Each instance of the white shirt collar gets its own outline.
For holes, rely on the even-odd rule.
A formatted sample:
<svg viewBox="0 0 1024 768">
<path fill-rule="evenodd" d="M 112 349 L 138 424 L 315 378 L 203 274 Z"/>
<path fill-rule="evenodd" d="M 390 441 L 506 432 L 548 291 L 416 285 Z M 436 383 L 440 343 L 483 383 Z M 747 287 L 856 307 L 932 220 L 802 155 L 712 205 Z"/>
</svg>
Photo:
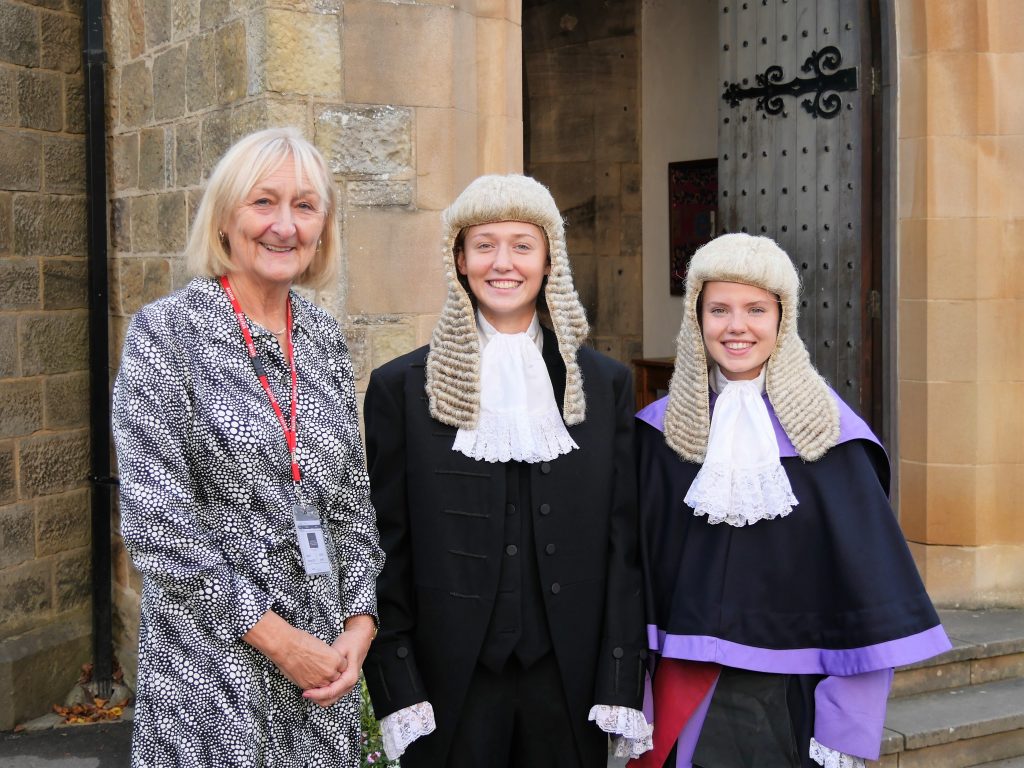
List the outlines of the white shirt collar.
<svg viewBox="0 0 1024 768">
<path fill-rule="evenodd" d="M 716 394 L 720 394 L 729 383 L 738 383 L 725 377 L 720 368 L 717 364 L 713 364 L 709 371 L 709 382 L 712 389 Z M 766 382 L 766 372 L 767 366 L 765 363 L 756 378 L 749 381 L 756 385 L 758 391 L 761 395 L 765 392 Z"/>
<path fill-rule="evenodd" d="M 482 353 L 490 339 L 500 332 L 489 322 L 478 309 L 476 315 L 478 333 L 480 340 Z M 538 314 L 535 312 L 525 333 L 536 345 L 539 351 L 543 351 L 543 335 Z"/>
</svg>

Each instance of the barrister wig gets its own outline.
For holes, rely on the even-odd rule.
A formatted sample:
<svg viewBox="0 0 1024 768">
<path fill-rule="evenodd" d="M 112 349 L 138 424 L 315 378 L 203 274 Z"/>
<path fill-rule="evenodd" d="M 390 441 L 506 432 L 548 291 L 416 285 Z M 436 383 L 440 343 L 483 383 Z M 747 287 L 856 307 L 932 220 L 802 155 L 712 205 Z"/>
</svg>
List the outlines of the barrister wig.
<svg viewBox="0 0 1024 768">
<path fill-rule="evenodd" d="M 710 426 L 709 402 L 708 361 L 698 317 L 698 302 L 704 283 L 714 281 L 744 283 L 764 289 L 780 297 L 781 318 L 776 346 L 767 362 L 766 390 L 779 421 L 799 455 L 806 461 L 816 461 L 837 443 L 839 435 L 839 411 L 832 392 L 810 361 L 808 352 L 797 331 L 799 277 L 789 257 L 771 238 L 735 233 L 720 236 L 700 248 L 693 256 L 686 277 L 682 323 L 677 337 L 675 369 L 670 384 L 664 431 L 666 442 L 684 460 L 702 464 L 706 453 Z"/>
<path fill-rule="evenodd" d="M 447 284 L 447 298 L 433 334 L 427 360 L 426 385 L 431 417 L 456 428 L 476 428 L 480 407 L 480 346 L 473 303 L 457 272 L 455 248 L 461 234 L 468 226 L 513 220 L 539 226 L 546 235 L 550 268 L 543 293 L 561 357 L 566 367 L 566 385 L 562 415 L 568 426 L 584 422 L 586 407 L 582 379 L 576 359 L 577 351 L 589 332 L 586 316 L 574 286 L 566 249 L 563 219 L 548 189 L 534 179 L 519 174 L 482 176 L 473 181 L 442 214 L 443 233 L 442 254 Z"/>
</svg>

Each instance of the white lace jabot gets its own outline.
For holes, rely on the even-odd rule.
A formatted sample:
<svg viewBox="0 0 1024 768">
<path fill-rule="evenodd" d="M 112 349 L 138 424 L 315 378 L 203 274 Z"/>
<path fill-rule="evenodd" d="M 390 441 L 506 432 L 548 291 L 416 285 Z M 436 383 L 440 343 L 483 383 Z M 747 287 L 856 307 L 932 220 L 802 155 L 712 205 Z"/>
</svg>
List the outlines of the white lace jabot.
<svg viewBox="0 0 1024 768">
<path fill-rule="evenodd" d="M 479 421 L 475 429 L 459 429 L 452 449 L 475 459 L 491 462 L 521 461 L 531 463 L 551 460 L 578 447 L 565 427 L 540 350 L 543 340 L 540 323 L 535 313 L 527 332 L 512 334 L 499 333 L 478 311 L 477 320 L 482 351 L 480 377 L 481 389 Z"/>
<path fill-rule="evenodd" d="M 710 524 L 724 522 L 737 527 L 754 524 L 760 520 L 787 516 L 798 503 L 779 459 L 778 446 L 770 416 L 762 398 L 765 384 L 765 371 L 764 367 L 757 379 L 746 381 L 730 381 L 723 376 L 716 365 L 711 372 L 712 386 L 718 394 L 711 421 L 707 452 L 702 466 L 685 496 L 685 502 L 698 516 L 706 515 Z"/>
</svg>

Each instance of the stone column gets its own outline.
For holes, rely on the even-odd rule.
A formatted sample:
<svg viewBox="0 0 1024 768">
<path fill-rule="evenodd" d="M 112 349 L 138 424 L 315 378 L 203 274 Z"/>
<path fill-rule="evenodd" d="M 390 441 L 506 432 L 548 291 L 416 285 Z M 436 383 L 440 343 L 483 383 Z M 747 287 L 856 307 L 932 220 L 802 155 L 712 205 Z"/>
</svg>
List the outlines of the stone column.
<svg viewBox="0 0 1024 768">
<path fill-rule="evenodd" d="M 90 658 L 89 498 L 85 480 L 89 470 L 85 231 L 84 154 L 79 6 L 74 0 L 0 1 L 0 362 L 0 730 L 6 730 L 61 700 L 77 679 L 80 665 Z"/>
<path fill-rule="evenodd" d="M 522 120 L 520 3 L 513 0 L 467 0 L 454 5 L 429 2 L 396 3 L 373 0 L 345 0 L 343 22 L 344 100 L 314 108 L 316 142 L 328 157 L 345 191 L 347 214 L 345 233 L 348 275 L 346 305 L 350 342 L 362 388 L 371 369 L 428 341 L 446 292 L 440 250 L 440 212 L 478 174 L 522 171 Z"/>
<path fill-rule="evenodd" d="M 112 296 L 115 358 L 129 318 L 136 309 L 186 282 L 183 257 L 190 219 L 211 168 L 231 143 L 256 128 L 285 124 L 299 127 L 325 153 L 342 195 L 343 264 L 338 284 L 312 297 L 336 315 L 346 329 L 361 391 L 372 368 L 427 341 L 446 290 L 441 268 L 439 213 L 470 180 L 482 173 L 522 170 L 519 3 L 514 0 L 461 0 L 457 4 L 371 0 L 255 0 L 110 0 L 110 27 Z M 139 582 L 120 543 L 116 547 L 115 593 L 119 656 L 131 679 L 135 669 Z"/>
<path fill-rule="evenodd" d="M 1024 239 L 1024 94 L 1024 7 L 1012 0 L 972 3 L 905 0 L 896 4 L 899 54 L 899 450 L 901 520 L 933 597 L 940 603 L 965 605 L 1024 604 L 1024 519 L 1019 511 L 1024 492 Z"/>
</svg>

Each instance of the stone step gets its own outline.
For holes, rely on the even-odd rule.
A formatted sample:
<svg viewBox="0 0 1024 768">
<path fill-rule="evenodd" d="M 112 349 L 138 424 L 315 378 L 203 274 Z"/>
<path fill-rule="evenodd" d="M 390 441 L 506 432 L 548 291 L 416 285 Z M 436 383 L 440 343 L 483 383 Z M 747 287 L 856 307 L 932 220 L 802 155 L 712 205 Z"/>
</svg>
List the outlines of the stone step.
<svg viewBox="0 0 1024 768">
<path fill-rule="evenodd" d="M 902 697 L 889 702 L 882 748 L 882 759 L 875 765 L 887 768 L 965 768 L 986 762 L 1024 756 L 1024 677 Z"/>
<path fill-rule="evenodd" d="M 1024 768 L 1024 756 L 1019 757 L 1014 757 L 970 766 L 970 768 Z"/>
<path fill-rule="evenodd" d="M 1002 609 L 990 609 L 985 611 L 939 610 L 940 618 L 953 644 L 954 648 L 945 654 L 923 662 L 898 669 L 892 686 L 892 697 L 896 698 L 934 691 L 952 689 L 1024 676 L 1024 610 Z"/>
</svg>

